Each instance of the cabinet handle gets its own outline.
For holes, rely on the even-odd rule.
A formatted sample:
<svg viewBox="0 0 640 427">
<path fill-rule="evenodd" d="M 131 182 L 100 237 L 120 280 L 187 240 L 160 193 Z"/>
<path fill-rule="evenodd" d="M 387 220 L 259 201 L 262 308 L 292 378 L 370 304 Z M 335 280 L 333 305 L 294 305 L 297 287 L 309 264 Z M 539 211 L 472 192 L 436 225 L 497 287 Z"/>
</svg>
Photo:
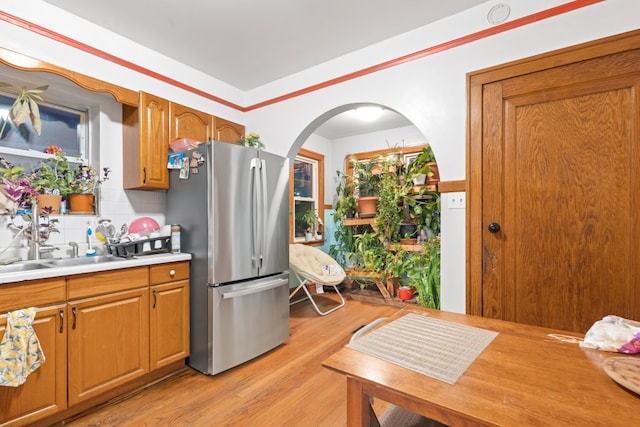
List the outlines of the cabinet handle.
<svg viewBox="0 0 640 427">
<path fill-rule="evenodd" d="M 153 296 L 153 304 L 152 308 L 154 308 L 156 307 L 157 297 L 157 290 L 153 290 L 152 294 Z"/>
<path fill-rule="evenodd" d="M 143 169 L 143 183 L 146 184 L 147 179 L 146 168 L 145 166 Z"/>
<path fill-rule="evenodd" d="M 59 310 L 59 314 L 60 326 L 59 333 L 61 333 L 61 335 L 64 331 L 64 312 L 61 308 L 61 310 Z"/>
<path fill-rule="evenodd" d="M 175 276 L 176 272 L 173 268 L 172 270 L 169 271 L 169 275 L 172 277 Z"/>
<path fill-rule="evenodd" d="M 76 307 L 72 307 L 72 312 L 73 318 L 72 325 L 72 329 L 76 330 L 76 317 L 77 319 L 76 312 Z"/>
</svg>

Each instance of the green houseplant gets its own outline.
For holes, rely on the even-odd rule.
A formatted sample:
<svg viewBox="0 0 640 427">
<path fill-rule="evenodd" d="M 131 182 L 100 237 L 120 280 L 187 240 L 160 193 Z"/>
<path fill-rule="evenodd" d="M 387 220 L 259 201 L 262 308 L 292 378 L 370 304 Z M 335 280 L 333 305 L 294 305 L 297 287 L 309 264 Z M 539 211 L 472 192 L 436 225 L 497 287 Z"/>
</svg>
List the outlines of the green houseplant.
<svg viewBox="0 0 640 427">
<path fill-rule="evenodd" d="M 303 214 L 302 219 L 305 224 L 307 224 L 307 228 L 305 231 L 305 238 L 307 241 L 314 240 L 316 234 L 318 230 L 318 225 L 322 223 L 318 215 L 316 209 L 309 209 Z"/>
<path fill-rule="evenodd" d="M 0 156 L 0 214 L 14 214 L 23 209 L 29 209 L 31 204 L 32 197 L 35 197 L 36 193 L 32 187 L 29 179 L 24 170 L 23 165 L 13 165 L 5 159 Z"/>
<path fill-rule="evenodd" d="M 345 218 L 354 218 L 357 208 L 355 194 L 355 187 L 353 178 L 345 174 L 340 171 L 336 171 L 337 175 L 338 184 L 336 188 L 336 201 L 334 205 L 334 221 L 337 222 Z"/>
<path fill-rule="evenodd" d="M 260 140 L 260 135 L 257 133 L 253 132 L 245 136 L 241 137 L 238 141 L 238 144 L 245 146 L 252 147 L 259 149 L 263 149 L 265 146 Z"/>
<path fill-rule="evenodd" d="M 50 208 L 52 214 L 58 214 L 60 211 L 60 206 L 62 198 L 70 193 L 70 185 L 72 177 L 69 162 L 63 152 L 57 152 L 56 154 L 40 162 L 39 166 L 31 173 L 30 178 L 31 185 L 37 194 L 39 209 Z"/>
<path fill-rule="evenodd" d="M 433 238 L 423 243 L 424 251 L 413 253 L 410 257 L 408 267 L 406 271 L 408 285 L 413 287 L 418 291 L 418 296 L 417 300 L 418 304 L 428 308 L 440 309 L 440 242 L 438 238 Z"/>
<path fill-rule="evenodd" d="M 353 178 L 356 182 L 357 196 L 356 200 L 358 209 L 359 216 L 365 218 L 376 216 L 376 208 L 379 194 L 381 178 L 380 173 L 375 173 L 378 166 L 379 158 L 368 160 L 359 160 L 354 157 L 350 160 L 353 170 Z"/>
<path fill-rule="evenodd" d="M 78 213 L 94 213 L 94 199 L 98 188 L 101 183 L 107 180 L 111 169 L 107 167 L 103 168 L 102 179 L 96 169 L 90 165 L 82 164 L 71 170 L 71 181 L 69 187 L 69 192 L 68 196 L 71 212 Z"/>
<path fill-rule="evenodd" d="M 379 186 L 379 198 L 377 203 L 376 222 L 377 229 L 381 236 L 385 244 L 398 241 L 399 236 L 399 229 L 403 218 L 402 203 L 407 194 L 407 187 L 401 184 L 398 175 L 392 172 L 390 162 L 384 162 L 382 171 L 379 175 L 380 179 Z"/>
</svg>

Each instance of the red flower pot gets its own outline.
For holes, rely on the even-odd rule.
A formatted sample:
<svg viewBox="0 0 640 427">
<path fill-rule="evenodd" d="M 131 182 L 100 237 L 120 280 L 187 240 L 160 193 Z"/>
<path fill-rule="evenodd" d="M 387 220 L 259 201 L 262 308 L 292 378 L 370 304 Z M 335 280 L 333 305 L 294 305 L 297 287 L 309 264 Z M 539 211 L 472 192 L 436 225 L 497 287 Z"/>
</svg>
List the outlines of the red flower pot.
<svg viewBox="0 0 640 427">
<path fill-rule="evenodd" d="M 398 296 L 401 300 L 406 301 L 411 300 L 413 297 L 415 290 L 411 287 L 402 286 L 398 288 Z"/>
</svg>

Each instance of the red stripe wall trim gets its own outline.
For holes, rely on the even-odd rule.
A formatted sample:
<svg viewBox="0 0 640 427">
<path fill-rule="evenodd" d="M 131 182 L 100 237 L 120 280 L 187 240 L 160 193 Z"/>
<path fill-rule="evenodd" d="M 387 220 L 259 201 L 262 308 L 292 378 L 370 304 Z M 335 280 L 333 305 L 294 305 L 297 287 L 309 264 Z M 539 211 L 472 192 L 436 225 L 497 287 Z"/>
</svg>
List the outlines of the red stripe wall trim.
<svg viewBox="0 0 640 427">
<path fill-rule="evenodd" d="M 467 35 L 409 54 L 372 66 L 328 80 L 245 107 L 236 104 L 164 75 L 73 39 L 0 10 L 0 20 L 4 21 L 56 41 L 156 79 L 175 86 L 236 110 L 243 112 L 251 111 L 357 78 L 379 71 L 441 52 L 513 29 L 601 2 L 606 0 L 576 0 Z"/>
</svg>

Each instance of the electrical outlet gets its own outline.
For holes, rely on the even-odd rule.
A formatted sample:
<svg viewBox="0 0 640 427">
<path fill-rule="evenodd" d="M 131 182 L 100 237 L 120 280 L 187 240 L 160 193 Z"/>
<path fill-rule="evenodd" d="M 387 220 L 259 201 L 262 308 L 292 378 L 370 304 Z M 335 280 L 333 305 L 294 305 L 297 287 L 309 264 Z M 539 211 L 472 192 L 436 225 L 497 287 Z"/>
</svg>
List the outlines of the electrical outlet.
<svg viewBox="0 0 640 427">
<path fill-rule="evenodd" d="M 461 193 L 453 193 L 449 194 L 449 199 L 448 208 L 451 209 L 463 209 L 465 208 L 466 202 L 465 193 L 459 192 Z"/>
</svg>

